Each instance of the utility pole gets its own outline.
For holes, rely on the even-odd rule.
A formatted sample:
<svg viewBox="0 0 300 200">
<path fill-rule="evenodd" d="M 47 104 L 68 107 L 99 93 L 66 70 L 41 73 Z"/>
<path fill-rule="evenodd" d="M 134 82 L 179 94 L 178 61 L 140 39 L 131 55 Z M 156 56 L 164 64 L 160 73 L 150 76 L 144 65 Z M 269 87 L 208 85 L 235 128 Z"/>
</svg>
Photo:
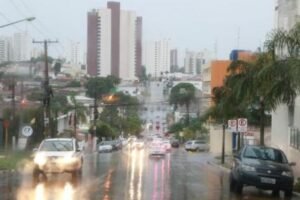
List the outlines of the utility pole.
<svg viewBox="0 0 300 200">
<path fill-rule="evenodd" d="M 45 40 L 43 41 L 34 41 L 33 39 L 33 43 L 38 44 L 44 44 L 44 51 L 45 61 L 44 78 L 45 78 L 43 86 L 44 88 L 44 96 L 43 100 L 44 112 L 44 123 L 45 127 L 44 132 L 45 137 L 54 137 L 54 133 L 52 131 L 50 132 L 50 125 L 49 127 L 51 117 L 50 106 L 50 97 L 53 96 L 53 92 L 51 87 L 50 86 L 49 81 L 49 77 L 48 58 L 48 43 L 58 43 L 57 39 L 56 41 Z"/>
</svg>

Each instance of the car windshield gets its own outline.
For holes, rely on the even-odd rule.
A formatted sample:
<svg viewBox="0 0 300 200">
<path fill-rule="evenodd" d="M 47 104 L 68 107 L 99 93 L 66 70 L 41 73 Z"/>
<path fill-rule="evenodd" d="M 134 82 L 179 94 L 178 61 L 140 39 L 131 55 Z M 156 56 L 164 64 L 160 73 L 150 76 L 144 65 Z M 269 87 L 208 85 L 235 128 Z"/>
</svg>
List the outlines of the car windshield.
<svg viewBox="0 0 300 200">
<path fill-rule="evenodd" d="M 279 150 L 271 148 L 261 147 L 247 147 L 244 153 L 244 157 L 247 158 L 255 159 L 268 160 L 280 163 L 287 163 L 287 160 L 283 153 Z"/>
<path fill-rule="evenodd" d="M 45 141 L 41 144 L 40 151 L 72 151 L 74 150 L 73 143 L 72 141 L 58 140 L 48 140 L 50 141 Z"/>
</svg>

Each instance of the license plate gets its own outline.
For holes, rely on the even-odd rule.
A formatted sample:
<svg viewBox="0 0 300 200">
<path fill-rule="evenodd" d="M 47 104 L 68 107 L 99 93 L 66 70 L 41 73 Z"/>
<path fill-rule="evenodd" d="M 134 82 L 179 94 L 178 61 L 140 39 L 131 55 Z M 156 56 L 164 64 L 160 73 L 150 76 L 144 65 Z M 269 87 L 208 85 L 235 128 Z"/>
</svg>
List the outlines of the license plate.
<svg viewBox="0 0 300 200">
<path fill-rule="evenodd" d="M 276 184 L 276 179 L 271 178 L 261 177 L 261 183 L 274 184 Z"/>
</svg>

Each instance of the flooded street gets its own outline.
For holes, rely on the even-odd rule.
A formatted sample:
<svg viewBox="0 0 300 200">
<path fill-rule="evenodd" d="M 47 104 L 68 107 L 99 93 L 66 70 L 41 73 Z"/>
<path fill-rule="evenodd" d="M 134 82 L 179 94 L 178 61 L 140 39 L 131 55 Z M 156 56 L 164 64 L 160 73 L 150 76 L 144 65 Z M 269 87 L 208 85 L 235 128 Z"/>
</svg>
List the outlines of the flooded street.
<svg viewBox="0 0 300 200">
<path fill-rule="evenodd" d="M 147 150 L 124 150 L 118 152 L 88 155 L 85 155 L 85 159 L 81 184 L 80 182 L 77 186 L 71 184 L 71 179 L 70 175 L 58 175 L 49 177 L 48 181 L 37 185 L 36 187 L 32 187 L 31 174 L 23 175 L 18 187 L 14 189 L 14 197 L 9 197 L 3 192 L 0 199 L 33 200 L 92 200 L 96 199 L 107 200 L 119 199 L 132 200 L 188 200 L 199 199 L 208 200 L 257 199 L 261 200 L 268 199 L 283 199 L 283 194 L 279 198 L 274 197 L 268 192 L 262 192 L 254 188 L 245 188 L 242 196 L 236 196 L 229 192 L 229 185 L 228 174 L 207 163 L 213 159 L 209 153 L 190 153 L 186 152 L 182 149 L 174 149 L 164 157 L 149 157 Z M 296 196 L 291 199 L 299 199 Z"/>
</svg>

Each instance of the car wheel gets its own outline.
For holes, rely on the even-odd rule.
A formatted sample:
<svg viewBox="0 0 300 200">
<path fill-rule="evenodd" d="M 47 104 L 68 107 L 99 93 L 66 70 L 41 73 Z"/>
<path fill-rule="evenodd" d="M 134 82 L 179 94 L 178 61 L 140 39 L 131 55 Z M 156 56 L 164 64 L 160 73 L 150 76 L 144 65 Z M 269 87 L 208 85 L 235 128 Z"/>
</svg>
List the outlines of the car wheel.
<svg viewBox="0 0 300 200">
<path fill-rule="evenodd" d="M 280 190 L 273 190 L 272 193 L 273 196 L 279 196 L 280 192 Z"/>
<path fill-rule="evenodd" d="M 293 193 L 293 190 L 291 189 L 287 190 L 284 191 L 285 197 L 291 197 Z"/>
<path fill-rule="evenodd" d="M 82 169 L 78 169 L 80 170 L 77 170 L 73 172 L 72 173 L 72 182 L 74 186 L 75 184 L 75 186 L 79 184 L 81 180 L 82 174 Z"/>
<path fill-rule="evenodd" d="M 38 185 L 39 182 L 45 182 L 47 181 L 47 177 L 45 173 L 37 169 L 34 169 L 33 174 L 32 180 L 33 184 L 33 188 L 34 187 L 37 185 Z"/>
<path fill-rule="evenodd" d="M 235 185 L 236 183 L 232 176 L 232 174 L 230 174 L 230 183 L 229 187 L 231 192 L 233 192 L 235 189 Z"/>
<path fill-rule="evenodd" d="M 242 194 L 243 186 L 243 184 L 241 182 L 237 181 L 235 183 L 235 192 L 238 194 Z"/>
</svg>

